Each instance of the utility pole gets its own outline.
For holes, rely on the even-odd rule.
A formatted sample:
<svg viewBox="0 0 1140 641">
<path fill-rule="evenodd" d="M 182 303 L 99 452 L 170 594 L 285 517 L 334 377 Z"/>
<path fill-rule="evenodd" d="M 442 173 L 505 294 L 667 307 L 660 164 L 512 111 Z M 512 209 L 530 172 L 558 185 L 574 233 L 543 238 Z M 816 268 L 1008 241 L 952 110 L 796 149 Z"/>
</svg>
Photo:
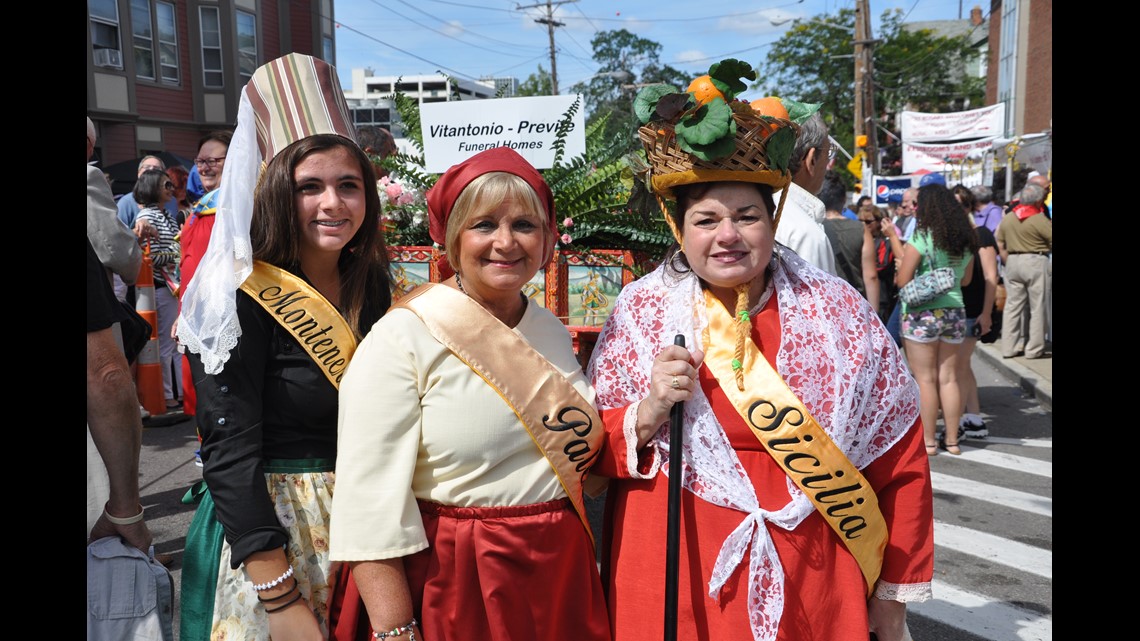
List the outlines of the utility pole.
<svg viewBox="0 0 1140 641">
<path fill-rule="evenodd" d="M 551 66 L 551 75 L 552 91 L 553 95 L 559 95 L 556 62 L 556 52 L 554 34 L 554 28 L 564 26 L 564 23 L 553 20 L 553 10 L 555 6 L 568 3 L 578 2 L 578 0 L 561 0 L 557 2 L 552 2 L 548 0 L 545 4 L 537 4 L 525 6 L 516 6 L 517 11 L 530 8 L 545 7 L 546 11 L 546 17 L 535 19 L 535 22 L 547 25 L 548 29 Z"/>
<path fill-rule="evenodd" d="M 877 141 L 877 122 L 874 105 L 873 58 L 873 46 L 878 40 L 871 38 L 869 0 L 855 0 L 855 38 L 853 42 L 855 49 L 855 88 L 856 96 L 854 110 L 854 133 L 857 140 L 860 135 L 866 135 L 867 139 L 865 154 L 873 173 L 878 175 L 880 162 Z"/>
</svg>

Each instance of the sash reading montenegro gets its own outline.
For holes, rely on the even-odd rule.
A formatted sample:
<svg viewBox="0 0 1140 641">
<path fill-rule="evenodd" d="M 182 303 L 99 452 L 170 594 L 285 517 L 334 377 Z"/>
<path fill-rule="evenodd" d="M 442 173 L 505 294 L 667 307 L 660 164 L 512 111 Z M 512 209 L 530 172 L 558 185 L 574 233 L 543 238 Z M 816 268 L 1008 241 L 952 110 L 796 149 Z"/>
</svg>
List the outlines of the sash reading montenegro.
<svg viewBox="0 0 1140 641">
<path fill-rule="evenodd" d="M 263 307 L 276 321 L 292 335 L 323 372 L 333 386 L 337 388 L 357 346 L 356 338 L 344 319 L 332 304 L 304 280 L 282 269 L 261 261 L 255 261 L 251 274 L 240 287 Z"/>
</svg>

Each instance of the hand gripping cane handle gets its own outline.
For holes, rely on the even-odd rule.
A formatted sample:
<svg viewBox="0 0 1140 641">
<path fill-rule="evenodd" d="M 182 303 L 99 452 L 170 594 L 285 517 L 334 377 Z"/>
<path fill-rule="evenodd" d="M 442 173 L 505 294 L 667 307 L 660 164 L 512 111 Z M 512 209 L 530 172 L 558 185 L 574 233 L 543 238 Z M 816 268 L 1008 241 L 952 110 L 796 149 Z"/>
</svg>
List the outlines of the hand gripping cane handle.
<svg viewBox="0 0 1140 641">
<path fill-rule="evenodd" d="M 664 637 L 666 641 L 675 641 L 677 637 L 678 584 L 681 480 L 683 434 L 682 430 L 683 414 L 683 402 L 676 402 L 671 409 L 670 422 L 668 494 L 667 537 Z M 673 344 L 685 347 L 685 336 L 677 333 Z"/>
</svg>

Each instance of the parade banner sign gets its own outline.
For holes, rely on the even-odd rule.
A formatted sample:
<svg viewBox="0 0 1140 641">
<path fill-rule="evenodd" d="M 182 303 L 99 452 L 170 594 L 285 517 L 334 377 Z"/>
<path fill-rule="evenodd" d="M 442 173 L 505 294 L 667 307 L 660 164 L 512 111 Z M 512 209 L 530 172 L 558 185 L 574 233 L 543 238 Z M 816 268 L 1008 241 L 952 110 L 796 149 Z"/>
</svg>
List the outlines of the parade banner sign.
<svg viewBox="0 0 1140 641">
<path fill-rule="evenodd" d="M 949 169 L 965 164 L 967 160 L 980 160 L 993 147 L 993 138 L 960 143 L 949 143 L 931 144 L 902 142 L 902 168 L 904 173 L 913 173 L 923 170 L 931 172 L 944 172 Z"/>
<path fill-rule="evenodd" d="M 907 142 L 938 142 L 967 140 L 977 138 L 991 138 L 1004 135 L 1005 103 L 999 103 L 988 107 L 960 112 L 942 113 L 927 113 L 908 111 L 903 111 L 900 116 L 900 126 L 903 140 Z"/>
<path fill-rule="evenodd" d="M 510 146 L 539 170 L 553 167 L 555 154 L 554 145 L 558 125 L 579 95 L 566 95 L 458 101 L 421 104 L 420 112 L 426 170 L 431 173 L 441 173 L 481 151 L 500 146 Z M 581 105 L 570 122 L 572 127 L 565 141 L 564 162 L 585 153 L 585 135 L 584 110 Z"/>
</svg>

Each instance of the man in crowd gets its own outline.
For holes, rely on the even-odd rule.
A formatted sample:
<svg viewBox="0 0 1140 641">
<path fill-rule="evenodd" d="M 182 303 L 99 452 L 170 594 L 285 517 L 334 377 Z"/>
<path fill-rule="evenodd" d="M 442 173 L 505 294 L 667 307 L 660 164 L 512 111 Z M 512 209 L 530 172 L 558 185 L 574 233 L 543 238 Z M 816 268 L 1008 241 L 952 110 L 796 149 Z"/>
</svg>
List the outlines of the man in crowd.
<svg viewBox="0 0 1140 641">
<path fill-rule="evenodd" d="M 1052 238 L 1052 221 L 1044 213 L 1045 190 L 1038 184 L 1030 182 L 1021 191 L 1018 204 L 1004 216 L 996 234 L 997 243 L 1005 269 L 1003 277 L 1007 295 L 1003 321 L 1001 349 L 1003 358 L 1011 358 L 1023 354 L 1027 358 L 1040 358 L 1046 356 L 1047 310 L 1047 294 Z"/>
<path fill-rule="evenodd" d="M 1003 211 L 1002 207 L 993 201 L 993 189 L 988 185 L 978 185 L 971 188 L 972 193 L 977 201 L 977 207 L 974 213 L 975 224 L 979 227 L 984 227 L 994 234 L 1002 218 Z"/>
<path fill-rule="evenodd" d="M 836 274 L 834 253 L 822 225 L 825 215 L 823 203 L 815 196 L 823 183 L 824 177 L 834 153 L 828 134 L 828 127 L 817 111 L 803 123 L 789 161 L 792 183 L 788 185 L 786 198 L 775 236 L 775 240 L 793 251 L 806 261 L 831 274 Z M 778 203 L 781 196 L 777 193 L 774 197 Z"/>
<path fill-rule="evenodd" d="M 116 327 L 122 319 L 123 308 L 115 298 L 102 266 L 89 240 L 87 250 L 87 365 L 88 497 L 87 523 L 89 541 L 113 535 L 122 537 L 127 543 L 147 553 L 153 538 L 144 520 L 139 494 L 139 457 L 143 429 L 139 412 L 136 388 L 125 356 L 116 336 Z"/>
<path fill-rule="evenodd" d="M 135 231 L 136 235 L 142 239 L 143 235 L 136 226 L 139 207 L 132 192 L 124 195 L 118 200 L 117 209 L 117 214 L 120 221 L 129 228 Z M 142 175 L 146 171 L 151 169 L 166 170 L 165 164 L 158 156 L 148 155 L 143 157 L 138 166 L 137 177 Z M 171 219 L 176 220 L 178 215 L 178 204 L 176 199 L 172 197 L 164 206 Z"/>
</svg>

